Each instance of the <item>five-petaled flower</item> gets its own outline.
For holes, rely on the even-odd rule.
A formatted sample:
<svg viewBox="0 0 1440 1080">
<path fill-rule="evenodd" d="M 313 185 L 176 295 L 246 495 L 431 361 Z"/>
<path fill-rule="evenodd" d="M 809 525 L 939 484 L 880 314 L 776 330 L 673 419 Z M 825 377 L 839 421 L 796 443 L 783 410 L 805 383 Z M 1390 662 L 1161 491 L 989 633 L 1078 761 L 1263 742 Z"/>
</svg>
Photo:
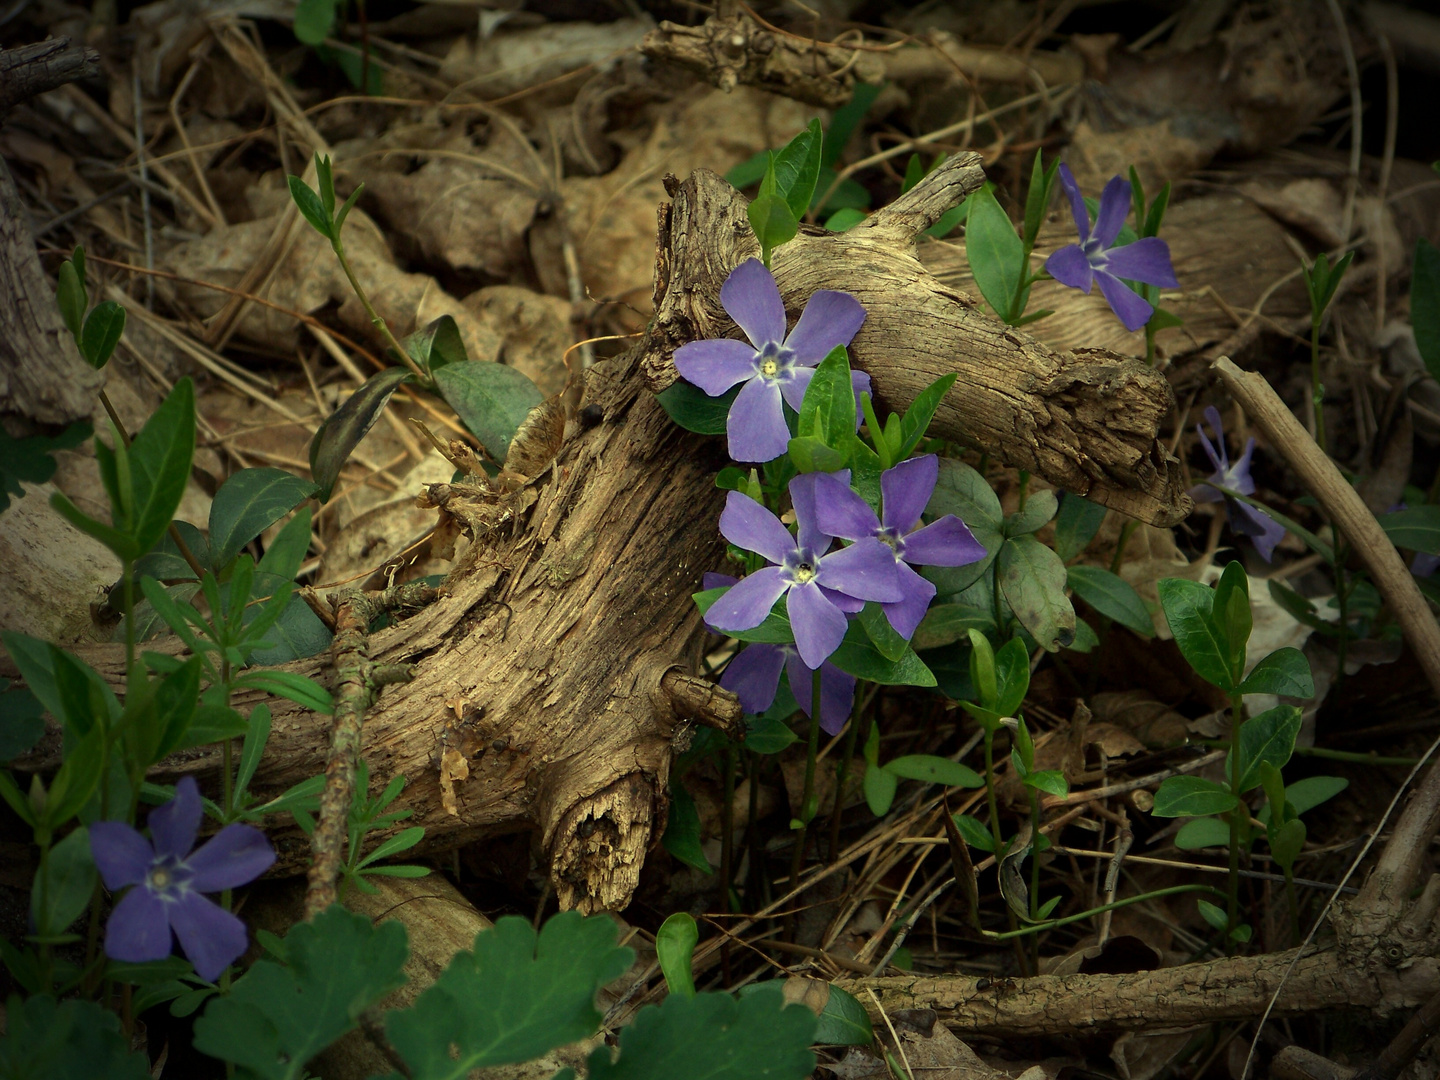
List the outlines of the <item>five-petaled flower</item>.
<svg viewBox="0 0 1440 1080">
<path fill-rule="evenodd" d="M 787 336 L 784 304 L 772 274 L 759 260 L 752 258 L 739 265 L 728 277 L 720 291 L 721 305 L 748 337 L 750 344 L 732 339 L 706 339 L 685 344 L 675 351 L 674 362 L 679 374 L 711 396 L 720 396 L 738 384 L 744 383 L 727 416 L 728 453 L 735 461 L 767 462 L 787 452 L 790 435 L 783 412 L 782 400 L 798 411 L 815 368 L 834 347 L 848 345 L 865 319 L 864 307 L 851 294 L 827 289 L 811 295 L 795 328 Z M 870 377 L 862 372 L 851 372 L 855 393 L 870 392 Z"/>
<path fill-rule="evenodd" d="M 1080 242 L 1060 248 L 1048 257 L 1045 268 L 1059 283 L 1088 293 L 1097 281 L 1108 304 L 1128 330 L 1133 332 L 1146 325 L 1154 311 L 1153 306 L 1123 283 L 1122 278 L 1160 287 L 1178 288 L 1167 243 L 1155 237 L 1141 238 L 1120 247 L 1113 246 L 1125 222 L 1131 203 L 1131 184 L 1117 175 L 1108 182 L 1101 196 L 1097 217 L 1092 233 L 1088 209 L 1069 168 L 1062 163 L 1058 174 L 1068 197 Z"/>
<path fill-rule="evenodd" d="M 760 554 L 771 564 L 748 575 L 721 597 L 706 612 L 707 624 L 723 632 L 750 630 L 763 622 L 780 596 L 785 596 L 788 616 L 799 656 L 810 670 L 815 670 L 838 648 L 846 632 L 848 616 L 861 610 L 865 601 L 894 602 L 902 598 L 894 554 L 879 539 L 867 538 L 847 547 L 831 552 L 834 537 L 817 526 L 816 472 L 795 477 L 788 485 L 798 527 L 795 537 L 768 508 L 740 492 L 730 491 L 719 525 L 725 538 L 740 548 Z"/>
<path fill-rule="evenodd" d="M 1267 562 L 1271 561 L 1276 546 L 1285 533 L 1285 528 L 1261 511 L 1236 499 L 1226 496 L 1212 485 L 1227 488 L 1247 496 L 1252 495 L 1256 486 L 1251 473 L 1251 461 L 1256 442 L 1253 436 L 1248 440 L 1241 456 L 1233 465 L 1229 461 L 1220 414 L 1213 405 L 1204 409 L 1204 416 L 1214 432 L 1216 439 L 1214 445 L 1206 434 L 1202 423 L 1196 426 L 1203 447 L 1216 470 L 1205 483 L 1190 490 L 1191 497 L 1200 502 L 1225 501 L 1231 527 L 1238 533 L 1250 537 L 1257 551 Z"/>
<path fill-rule="evenodd" d="M 963 566 L 985 558 L 986 551 L 962 520 L 950 513 L 921 528 L 921 517 L 935 489 L 939 471 L 939 460 L 934 454 L 908 459 L 881 475 L 882 512 L 879 516 L 848 484 L 848 471 L 820 475 L 817 484 L 818 524 L 828 533 L 855 542 L 871 536 L 883 542 L 895 560 L 902 595 L 898 601 L 881 604 L 893 629 L 907 640 L 913 635 L 937 590 L 935 585 L 912 570 L 912 565 Z"/>
<path fill-rule="evenodd" d="M 101 821 L 89 827 L 94 860 L 108 889 L 133 886 L 112 911 L 106 931 L 105 953 L 113 959 L 130 962 L 156 961 L 170 955 L 172 932 L 202 978 L 212 982 L 247 949 L 245 923 L 200 894 L 234 888 L 254 880 L 275 862 L 275 852 L 262 832 L 248 825 L 231 824 L 192 852 L 203 812 L 196 781 L 187 775 L 178 782 L 175 799 L 148 814 L 151 841 L 125 822 Z"/>
<path fill-rule="evenodd" d="M 721 678 L 719 686 L 734 693 L 747 713 L 760 714 L 772 705 L 777 692 L 782 669 L 788 672 L 791 690 L 800 709 L 807 717 L 811 715 L 814 670 L 805 665 L 794 645 L 751 643 L 731 660 Z M 821 688 L 820 726 L 827 734 L 836 735 L 843 727 L 852 707 L 857 680 L 855 676 L 843 671 L 827 660 L 819 667 Z"/>
</svg>

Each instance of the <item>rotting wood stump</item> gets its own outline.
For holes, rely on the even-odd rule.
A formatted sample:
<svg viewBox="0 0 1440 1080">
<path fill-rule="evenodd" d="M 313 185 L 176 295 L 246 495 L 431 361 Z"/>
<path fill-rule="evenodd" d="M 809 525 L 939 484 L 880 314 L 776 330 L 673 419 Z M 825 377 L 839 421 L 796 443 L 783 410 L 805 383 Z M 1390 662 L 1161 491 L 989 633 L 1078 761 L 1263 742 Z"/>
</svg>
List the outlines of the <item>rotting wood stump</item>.
<svg viewBox="0 0 1440 1080">
<path fill-rule="evenodd" d="M 458 486 L 436 485 L 426 496 L 477 537 L 433 605 L 371 637 L 368 656 L 377 665 L 411 664 L 412 681 L 385 688 L 365 717 L 361 747 L 376 785 L 402 773 L 410 782 L 394 807 L 415 811 L 403 826 L 424 825 L 423 852 L 506 832 L 535 830 L 561 906 L 588 911 L 625 906 L 664 820 L 672 736 L 687 718 L 729 728 L 742 720 L 734 697 L 693 676 L 705 634 L 692 601 L 704 571 L 721 567 L 725 547 L 716 527 L 723 500 L 712 479 L 724 462 L 723 443 L 677 429 L 650 393 L 673 377 L 669 354 L 683 341 L 727 331 L 715 299 L 729 270 L 756 251 L 741 198 L 704 172 L 670 186 L 674 201 L 661 209 L 655 322 L 641 346 L 588 372 L 584 405 L 554 459 L 500 499 L 472 501 Z M 1172 523 L 1188 510 L 1175 465 L 1156 438 L 1172 402 L 1165 380 L 1142 364 L 1108 354 L 1060 355 L 986 316 L 974 301 L 934 283 L 912 253 L 917 234 L 984 180 L 976 156 L 963 155 L 845 237 L 803 236 L 776 254 L 776 275 L 792 313 L 815 288 L 845 288 L 859 296 L 870 314 L 853 350 L 884 405 L 901 409 L 932 379 L 955 369 L 962 376 L 940 407 L 932 430 L 1150 521 Z M 252 786 L 263 796 L 323 771 L 330 724 L 286 700 L 274 700 L 272 736 Z M 214 775 L 222 755 L 214 746 L 167 760 L 156 776 Z M 274 828 L 278 874 L 300 871 L 310 851 L 300 831 Z M 112 646 L 82 652 L 118 684 L 121 664 Z M 330 658 L 322 655 L 286 667 L 331 684 Z M 241 693 L 234 703 L 247 712 L 259 697 Z"/>
</svg>

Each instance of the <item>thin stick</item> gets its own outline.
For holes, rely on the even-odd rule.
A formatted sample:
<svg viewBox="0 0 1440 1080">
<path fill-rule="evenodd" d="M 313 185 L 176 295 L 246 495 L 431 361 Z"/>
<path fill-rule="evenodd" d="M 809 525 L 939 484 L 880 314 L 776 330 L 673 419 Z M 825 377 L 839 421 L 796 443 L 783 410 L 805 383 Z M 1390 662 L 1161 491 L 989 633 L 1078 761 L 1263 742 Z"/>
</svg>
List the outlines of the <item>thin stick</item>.
<svg viewBox="0 0 1440 1080">
<path fill-rule="evenodd" d="M 914 1073 L 911 1067 L 906 1054 L 893 1025 L 873 989 L 867 986 L 867 990 L 884 1020 L 899 1053 L 909 1080 L 914 1080 Z"/>
</svg>

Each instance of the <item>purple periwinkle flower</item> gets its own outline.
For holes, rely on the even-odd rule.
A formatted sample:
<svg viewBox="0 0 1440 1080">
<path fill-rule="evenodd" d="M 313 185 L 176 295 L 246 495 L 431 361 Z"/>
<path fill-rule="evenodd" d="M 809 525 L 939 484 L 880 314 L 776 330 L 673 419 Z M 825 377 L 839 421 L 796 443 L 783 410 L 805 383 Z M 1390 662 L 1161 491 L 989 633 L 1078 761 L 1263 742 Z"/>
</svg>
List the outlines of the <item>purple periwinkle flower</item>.
<svg viewBox="0 0 1440 1080">
<path fill-rule="evenodd" d="M 1154 310 L 1151 304 L 1124 284 L 1121 278 L 1161 287 L 1178 288 L 1167 243 L 1155 237 L 1141 238 L 1117 248 L 1112 246 L 1123 227 L 1131 204 L 1131 183 L 1118 176 L 1111 179 L 1103 190 L 1093 233 L 1088 210 L 1068 165 L 1060 164 L 1059 176 L 1070 202 L 1080 242 L 1060 248 L 1048 257 L 1045 269 L 1061 284 L 1089 293 L 1097 281 L 1106 300 L 1128 331 L 1135 332 L 1148 322 Z"/>
<path fill-rule="evenodd" d="M 706 623 L 720 631 L 741 631 L 755 628 L 766 618 L 775 602 L 783 595 L 799 656 L 814 671 L 838 648 L 846 632 L 849 614 L 859 612 L 865 601 L 894 602 L 902 597 L 893 553 L 877 539 L 868 538 L 849 547 L 830 552 L 834 537 L 817 526 L 818 473 L 797 475 L 788 485 L 798 527 L 795 537 L 769 509 L 742 493 L 730 491 L 719 525 L 725 538 L 740 548 L 757 553 L 773 564 L 751 573 L 718 599 L 706 613 Z"/>
<path fill-rule="evenodd" d="M 732 271 L 719 292 L 722 306 L 749 338 L 749 344 L 732 339 L 707 339 L 688 343 L 675 350 L 674 361 L 679 374 L 712 397 L 720 396 L 738 384 L 744 384 L 727 417 L 728 454 L 738 462 L 767 462 L 787 452 L 790 435 L 783 413 L 782 400 L 798 411 L 816 366 L 837 346 L 848 345 L 865 319 L 864 307 L 849 293 L 829 290 L 817 291 L 808 300 L 796 327 L 786 336 L 786 315 L 780 292 L 770 271 L 759 260 L 751 258 Z M 856 394 L 871 391 L 869 375 L 856 371 L 851 376 Z"/>
<path fill-rule="evenodd" d="M 106 928 L 105 953 L 113 959 L 136 963 L 162 959 L 171 953 L 172 933 L 202 979 L 213 982 L 247 947 L 246 927 L 240 919 L 200 894 L 238 887 L 255 879 L 275 862 L 275 852 L 262 832 L 248 825 L 231 824 L 192 852 L 203 812 L 195 779 L 186 775 L 177 785 L 175 799 L 149 812 L 150 841 L 126 822 L 100 821 L 89 827 L 94 860 L 108 890 L 133 886 L 114 908 Z"/>
<path fill-rule="evenodd" d="M 881 604 L 893 629 L 907 640 L 913 635 L 936 592 L 936 586 L 912 569 L 913 565 L 962 566 L 982 559 L 987 553 L 962 520 L 950 513 L 921 528 L 921 515 L 934 492 L 939 470 L 938 458 L 933 454 L 909 459 L 884 472 L 881 477 L 882 511 L 880 516 L 837 474 L 822 474 L 817 481 L 819 524 L 824 530 L 844 539 L 859 541 L 870 536 L 881 541 L 892 554 L 899 576 L 901 599 Z"/>
<path fill-rule="evenodd" d="M 720 680 L 720 686 L 736 695 L 747 714 L 760 714 L 772 705 L 777 692 L 782 669 L 788 671 L 791 690 L 801 711 L 807 716 L 811 716 L 814 670 L 806 666 L 794 645 L 751 643 L 731 660 Z M 827 734 L 835 735 L 842 729 L 851 711 L 857 680 L 855 676 L 843 671 L 827 660 L 820 665 L 821 693 L 820 726 Z"/>
<path fill-rule="evenodd" d="M 1204 409 L 1204 416 L 1215 434 L 1215 444 L 1206 436 L 1203 425 L 1197 425 L 1197 431 L 1204 449 L 1216 470 L 1208 479 L 1209 483 L 1196 486 L 1189 491 L 1192 498 L 1200 502 L 1226 501 L 1229 524 L 1238 533 L 1250 537 L 1258 553 L 1268 562 L 1272 560 L 1274 549 L 1285 533 L 1285 528 L 1261 511 L 1247 504 L 1226 496 L 1208 484 L 1220 485 L 1248 496 L 1254 493 L 1256 485 L 1251 475 L 1251 461 L 1257 440 L 1250 437 L 1241 456 L 1233 465 L 1229 461 L 1220 413 L 1213 405 Z"/>
</svg>

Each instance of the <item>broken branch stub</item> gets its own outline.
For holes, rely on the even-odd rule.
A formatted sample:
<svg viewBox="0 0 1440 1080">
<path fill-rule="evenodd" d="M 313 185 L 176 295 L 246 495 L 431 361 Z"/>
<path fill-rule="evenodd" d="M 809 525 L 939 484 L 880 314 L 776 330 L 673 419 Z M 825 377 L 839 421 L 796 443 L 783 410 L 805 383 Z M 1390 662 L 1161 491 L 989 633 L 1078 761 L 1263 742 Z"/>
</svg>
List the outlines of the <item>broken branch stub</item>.
<svg viewBox="0 0 1440 1080">
<path fill-rule="evenodd" d="M 914 254 L 923 231 L 984 181 L 979 155 L 959 153 L 898 199 L 844 234 L 807 232 L 775 251 L 771 266 L 792 317 L 815 290 L 836 289 L 856 295 L 868 314 L 851 347 L 852 363 L 871 374 L 877 399 L 893 411 L 903 411 L 926 386 L 951 371 L 961 375 L 935 413 L 930 433 L 974 448 L 1040 476 L 1052 484 L 1161 527 L 1184 519 L 1192 505 L 1182 486 L 1179 464 L 1158 439 L 1159 427 L 1174 405 L 1166 378 L 1142 362 L 1099 350 L 1057 352 L 991 316 L 980 302 L 939 283 Z M 666 179 L 674 203 L 661 214 L 654 321 L 642 346 L 644 371 L 652 389 L 660 392 L 678 379 L 672 359 L 675 348 L 691 340 L 732 335 L 738 329 L 717 303 L 720 287 L 735 265 L 760 253 L 741 195 L 714 173 L 700 169 L 682 183 Z"/>
</svg>

